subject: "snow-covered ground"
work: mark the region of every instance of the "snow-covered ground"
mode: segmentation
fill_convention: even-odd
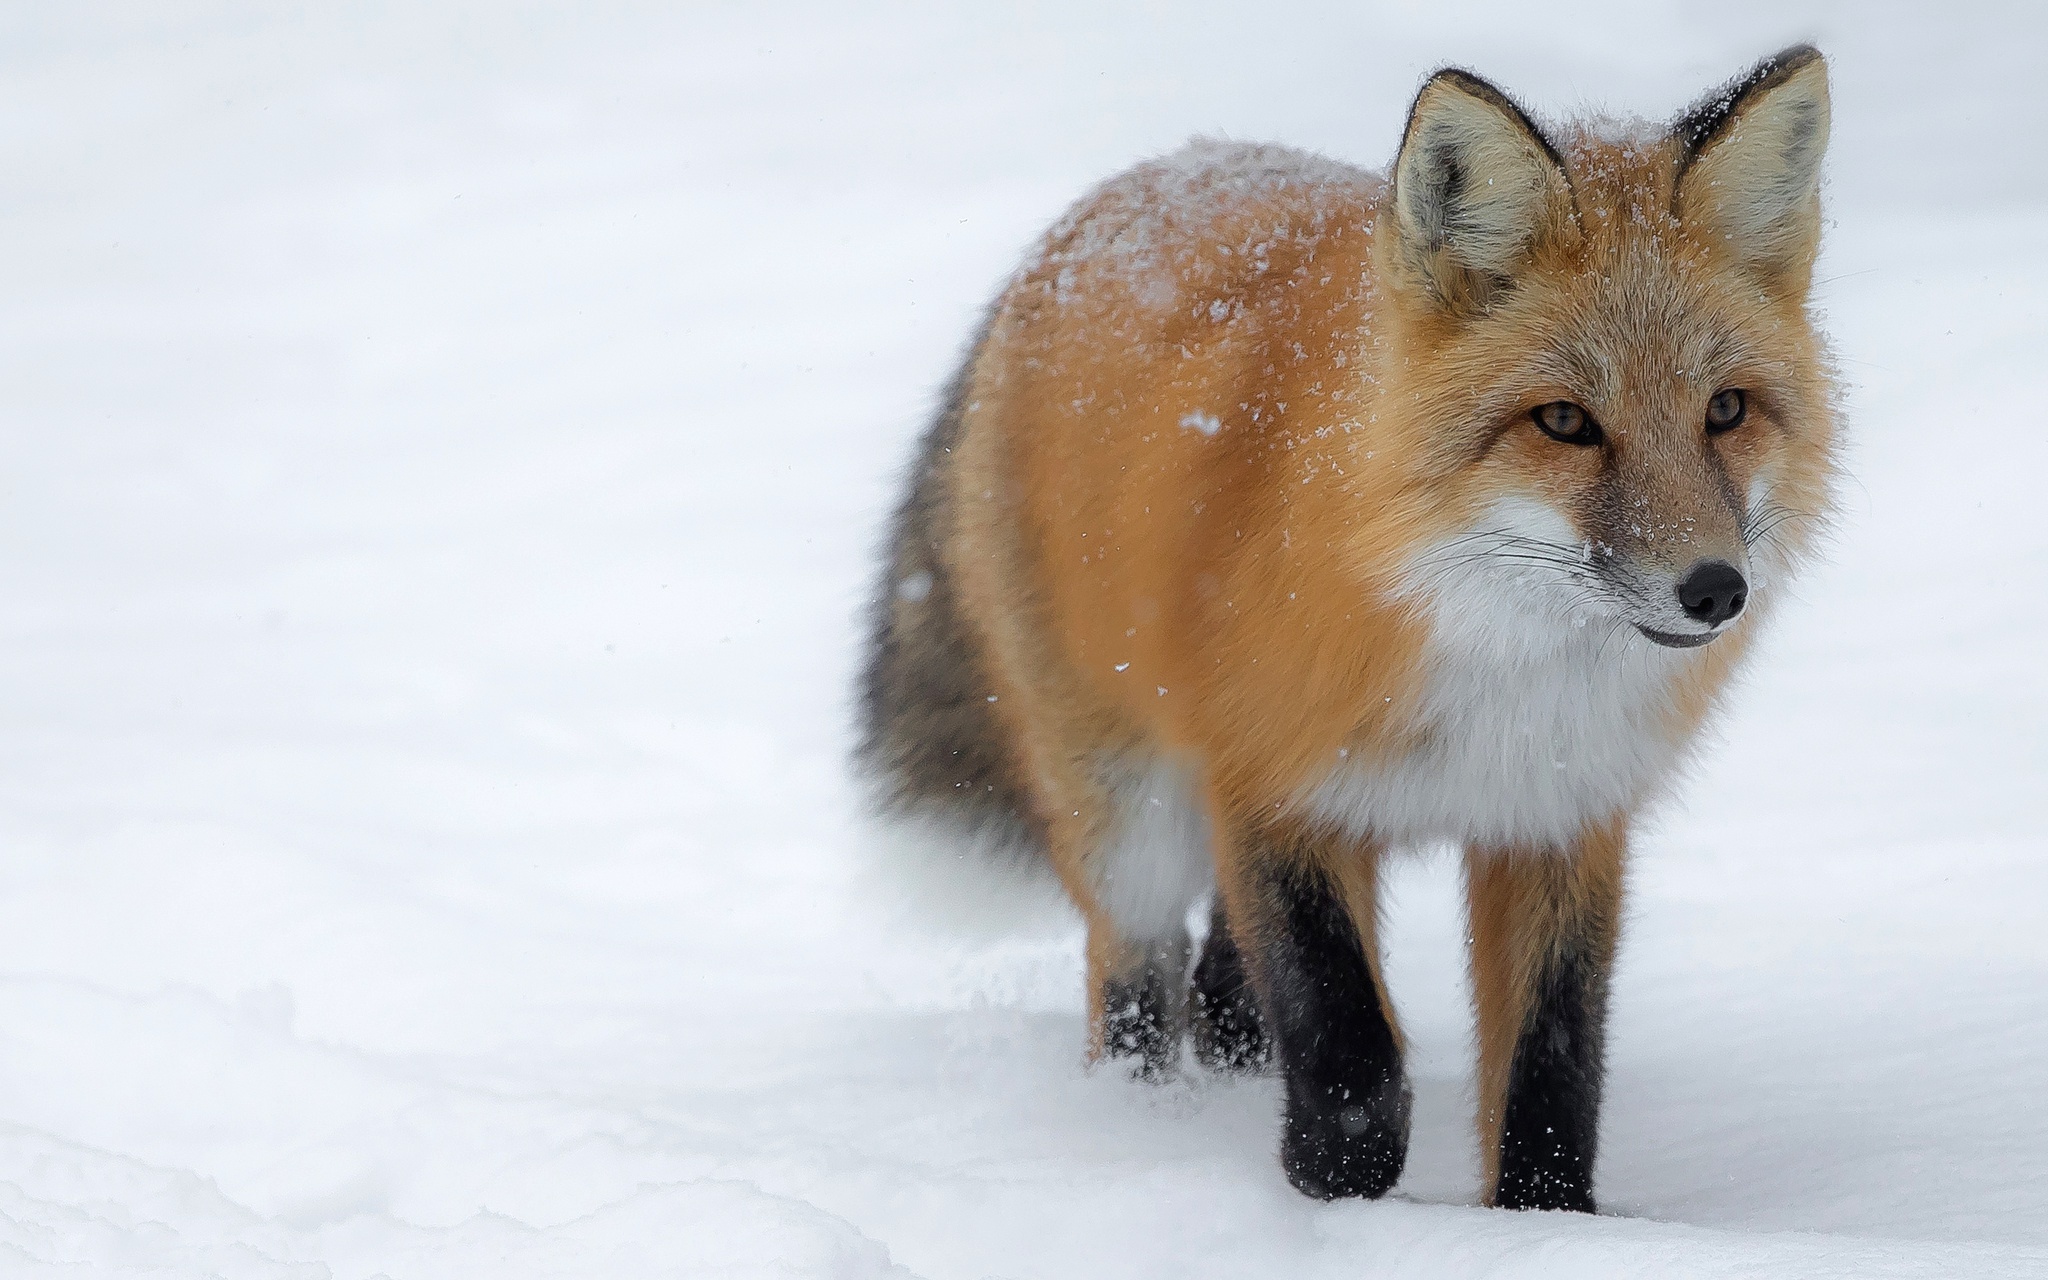
[[[0,23],[0,1272],[275,1277],[1720,1275],[2013,1276],[2048,1274],[2048,496],[2047,26],[2031,6],[1611,5],[1548,18],[1538,5],[1104,6],[1074,0],[1002,16],[991,6],[549,6],[12,5]],[[1824,299],[1849,393],[1854,475],[1829,563],[1807,579],[1701,765],[1643,842],[1615,1000],[1599,1219],[1476,1209],[1456,881],[1446,860],[1416,859],[1397,876],[1391,975],[1414,1043],[1418,1125],[1408,1177],[1386,1202],[1317,1205],[1289,1190],[1274,1159],[1276,1082],[1194,1079],[1154,1089],[1083,1067],[1077,930],[1055,914],[1008,938],[939,928],[874,873],[843,764],[858,610],[892,481],[976,311],[1034,232],[1092,179],[1198,131],[1277,139],[1382,164],[1418,78],[1440,61],[1472,64],[1546,112],[1596,106],[1661,117],[1760,54],[1806,37],[1834,56],[1836,123]]]

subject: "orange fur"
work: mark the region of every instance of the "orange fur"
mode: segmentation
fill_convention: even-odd
[[[957,428],[933,459],[936,554],[985,677],[991,722],[1052,861],[1088,923],[1095,1051],[1103,1050],[1102,989],[1143,969],[1150,939],[1129,937],[1109,856],[1165,768],[1196,779],[1223,901],[1255,974],[1275,914],[1258,900],[1273,859],[1294,858],[1339,889],[1376,968],[1373,888],[1380,851],[1406,837],[1467,843],[1481,1037],[1481,1125],[1495,1160],[1503,1093],[1537,973],[1564,930],[1611,959],[1628,818],[1664,782],[1745,654],[1777,582],[1703,648],[1646,649],[1688,564],[1773,562],[1789,571],[1828,500],[1834,432],[1826,353],[1806,311],[1819,216],[1782,171],[1816,172],[1826,122],[1825,71],[1816,54],[1795,52],[1753,74],[1737,131],[1691,117],[1669,134],[1568,130],[1553,147],[1496,89],[1456,72],[1424,87],[1392,179],[1283,149],[1200,145],[1115,177],[1064,217],[1004,291],[958,389]],[[1459,795],[1432,796],[1406,827],[1328,788],[1448,752],[1511,779],[1545,743],[1446,742],[1462,722],[1461,689],[1509,726],[1537,723],[1512,655],[1487,666],[1522,605],[1513,583],[1454,598],[1434,566],[1503,511],[1530,512],[1571,532],[1548,551],[1624,567],[1560,610],[1607,636],[1566,675],[1599,692],[1604,663],[1629,662],[1642,691],[1617,711],[1613,796],[1554,800],[1537,771],[1488,823],[1428,822]],[[1599,449],[1564,443],[1536,429],[1531,412],[1556,401],[1582,406],[1603,432]],[[1710,434],[1706,405],[1729,386],[1745,395],[1741,429]],[[1795,517],[1762,539],[1762,501]],[[1512,572],[1518,543],[1502,540],[1489,554]]]

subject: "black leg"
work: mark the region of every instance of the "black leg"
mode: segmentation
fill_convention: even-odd
[[[1104,983],[1102,994],[1102,1048],[1107,1057],[1135,1059],[1134,1074],[1141,1079],[1158,1080],[1171,1076],[1179,1064],[1181,1028],[1189,946],[1185,935],[1175,939],[1134,948],[1138,961]]]
[[[1595,1212],[1592,1183],[1602,1085],[1603,1027],[1606,996],[1604,979],[1579,955],[1568,953],[1555,957],[1537,986],[1537,999],[1516,1050],[1507,1091],[1495,1203],[1502,1208],[1532,1208]]]
[[[1604,1028],[1620,911],[1626,837],[1618,830],[1588,833],[1571,850],[1536,854],[1474,854],[1468,860],[1474,987],[1479,1013],[1481,1132],[1491,1147],[1492,1203],[1503,1208],[1595,1212],[1593,1185],[1604,1068]]]
[[[1270,862],[1260,903],[1267,915],[1257,969],[1287,1086],[1281,1160],[1295,1187],[1316,1198],[1379,1197],[1395,1184],[1404,1166],[1409,1133],[1410,1095],[1396,1037],[1364,939],[1335,883],[1313,866],[1298,864],[1282,869]]]
[[[1256,1072],[1270,1061],[1271,1051],[1254,989],[1228,924],[1220,896],[1212,909],[1209,933],[1193,976],[1191,995],[1191,1036],[1197,1061],[1207,1068],[1220,1071]]]

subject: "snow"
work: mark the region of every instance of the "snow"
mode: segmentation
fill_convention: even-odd
[[[2024,148],[2048,117],[2041,19],[2029,6],[1590,6],[1563,20],[1527,5],[1125,9],[1062,2],[1011,15],[941,6],[424,5],[297,12],[219,0],[185,5],[16,6],[0,16],[5,451],[0,519],[0,1273],[251,1277],[1469,1275],[2023,1276],[2048,1272],[2048,822],[2041,355],[2048,326],[2048,174]],[[1478,1210],[1455,882],[1449,860],[1417,858],[1394,876],[1390,976],[1411,1038],[1417,1122],[1407,1178],[1383,1203],[1312,1204],[1277,1169],[1274,1082],[1190,1078],[1155,1088],[1084,1068],[1078,928],[1039,901],[1020,932],[961,927],[881,870],[844,766],[858,619],[896,477],[978,312],[1044,225],[1107,173],[1201,133],[1282,141],[1370,167],[1387,161],[1418,78],[1440,61],[1474,66],[1549,115],[1593,107],[1666,117],[1761,54],[1810,37],[1834,58],[1836,117],[1822,299],[1848,388],[1852,481],[1826,563],[1803,578],[1717,737],[1641,844],[1617,986],[1597,1219]]]

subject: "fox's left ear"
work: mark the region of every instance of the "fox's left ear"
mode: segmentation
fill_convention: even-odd
[[[1682,220],[1720,238],[1737,260],[1766,276],[1806,278],[1817,251],[1820,231],[1819,178],[1831,122],[1827,70],[1822,54],[1810,46],[1795,46],[1761,62],[1746,75],[1700,103],[1674,124],[1672,136],[1679,152],[1675,210]]]

